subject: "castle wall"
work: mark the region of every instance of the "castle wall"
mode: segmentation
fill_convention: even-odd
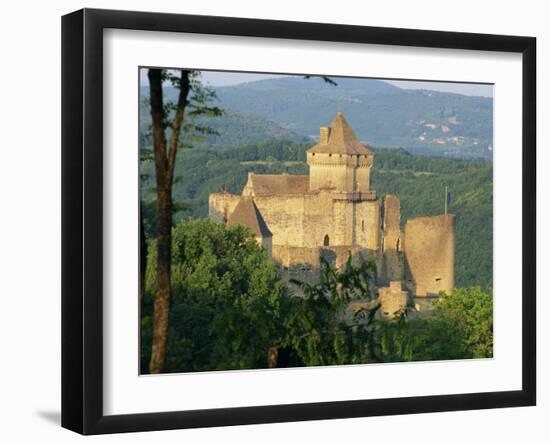
[[[378,300],[380,303],[380,313],[382,317],[393,318],[399,313],[404,311],[408,304],[408,293],[402,289],[401,282],[399,281],[391,281],[387,287],[381,287],[379,290],[379,295]]]
[[[385,195],[382,205],[382,246],[383,254],[382,265],[379,270],[378,281],[379,285],[387,285],[392,281],[399,281],[404,279],[405,270],[404,269],[404,258],[401,249],[400,212],[400,201],[398,197],[394,195]]]
[[[240,196],[228,193],[223,192],[221,193],[214,193],[209,195],[209,217],[213,220],[220,222],[226,222],[229,216],[233,211],[237,205],[240,200]]]
[[[294,265],[303,265],[307,264],[318,268],[320,265],[320,248],[299,247],[286,245],[272,245],[272,256],[274,260],[284,268],[288,268]]]
[[[333,200],[332,214],[333,232],[333,239],[331,242],[330,246],[334,246],[353,245],[355,238],[355,227],[356,209],[354,203],[346,200]]]
[[[400,225],[400,199],[394,195],[385,195],[383,202],[383,222],[382,226],[383,232],[383,251],[396,251],[400,250],[400,246],[399,242],[401,234]]]
[[[431,217],[420,217],[407,221],[404,234],[404,249],[407,267],[415,286],[414,292],[415,296],[426,296],[432,294],[436,294],[440,291],[450,292],[454,287],[454,215],[450,214]]]
[[[378,255],[376,250],[369,250],[356,245],[352,246],[336,246],[322,249],[322,253],[329,263],[338,269],[345,265],[349,258],[351,257],[351,261],[353,265],[357,266],[363,261],[376,261]]]
[[[308,163],[310,166],[310,174],[309,189],[313,191],[321,189],[333,189],[341,191],[353,191],[354,187],[354,177],[353,170],[347,166],[345,156],[336,157],[339,154],[321,154],[323,153],[312,154],[308,153]]]
[[[273,245],[272,250],[272,256],[275,262],[280,266],[282,280],[288,284],[290,289],[297,295],[301,295],[301,289],[291,281],[295,280],[306,283],[313,284],[319,282],[320,270],[320,248],[299,247],[284,245]]]
[[[307,153],[307,162],[310,166],[309,181],[309,189],[313,191],[321,189],[332,189],[345,192],[353,192],[355,191],[366,192],[370,191],[370,171],[372,164],[372,156],[359,155],[320,153]]]
[[[304,246],[313,247],[318,247],[324,245],[325,236],[328,236],[329,245],[334,244],[335,240],[333,225],[333,201],[329,192],[324,191],[305,195],[304,202],[304,209],[305,211],[303,229],[304,229]]]
[[[300,247],[304,247],[304,195],[284,195],[282,196],[255,196],[254,201],[273,235],[272,242],[273,245],[283,245],[287,244]]]
[[[355,243],[361,247],[373,250],[378,250],[380,243],[380,204],[379,200],[371,200],[367,201],[362,201],[352,202],[355,206],[355,218],[354,222],[355,232]]]
[[[386,251],[381,254],[380,264],[378,266],[377,282],[379,286],[383,286],[387,285],[392,281],[400,281],[405,279],[405,273],[404,254],[399,251]]]
[[[359,160],[359,166],[356,170],[356,190],[362,192],[370,192],[370,172],[372,164],[373,158],[374,157],[369,156],[365,157],[361,157]]]
[[[301,295],[302,291],[299,286],[291,282],[294,280],[310,284],[315,284],[319,283],[321,268],[321,259],[322,259],[337,269],[341,269],[347,262],[351,256],[352,264],[357,266],[363,261],[368,261],[377,260],[378,255],[377,251],[364,249],[358,246],[335,246],[326,248],[324,247],[299,247],[284,245],[274,245],[272,249],[272,256],[274,260],[280,267],[282,280],[287,283],[295,295]],[[373,294],[376,288],[372,286],[371,290]]]

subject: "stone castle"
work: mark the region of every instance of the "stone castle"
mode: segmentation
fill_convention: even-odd
[[[319,143],[306,150],[309,175],[267,175],[250,173],[240,196],[224,192],[211,194],[209,198],[209,217],[229,224],[242,224],[247,226],[280,267],[286,281],[294,278],[303,281],[314,282],[318,279],[321,257],[339,268],[350,258],[374,260],[377,266],[376,289],[383,314],[390,317],[407,305],[414,305],[417,311],[425,310],[430,299],[441,291],[450,291],[454,286],[454,215],[449,214],[408,220],[401,231],[400,200],[396,195],[386,195],[381,199],[370,186],[371,171],[375,153],[359,141],[340,111],[330,126],[320,128]]]

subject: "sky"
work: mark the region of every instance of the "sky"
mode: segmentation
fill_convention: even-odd
[[[493,85],[483,84],[461,83],[438,82],[426,81],[392,80],[383,80],[402,89],[424,89],[445,92],[455,93],[472,96],[493,97]],[[257,80],[280,77],[286,75],[266,74],[242,73],[215,71],[202,71],[202,79],[212,86],[229,86]],[[141,75],[141,84],[147,84],[146,76]]]

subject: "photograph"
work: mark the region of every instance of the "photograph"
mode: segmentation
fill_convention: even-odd
[[[203,69],[141,66],[138,73],[139,125],[136,154],[139,158],[139,295],[139,375],[153,374],[377,364],[493,358],[493,84],[402,79],[341,77],[317,73],[301,74],[217,71]]]

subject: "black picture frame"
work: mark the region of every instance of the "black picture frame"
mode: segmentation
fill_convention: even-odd
[[[536,405],[536,91],[536,38],[357,26],[157,13],[83,9],[64,16],[62,20],[62,426],[83,434],[93,434],[249,424],[494,408]],[[307,40],[508,52],[522,54],[523,79],[522,116],[522,181],[523,185],[522,282],[521,314],[522,318],[522,390],[493,392],[280,405],[117,415],[104,415],[103,410],[102,276],[103,258],[103,149],[103,112],[103,31],[108,28]]]

